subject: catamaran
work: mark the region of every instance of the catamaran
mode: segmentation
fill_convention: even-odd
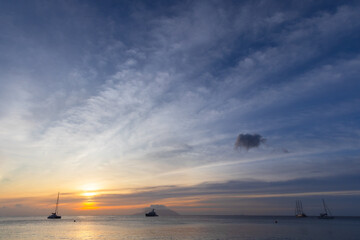
[[[61,219],[61,216],[58,215],[58,210],[59,196],[59,192],[58,195],[56,205],[55,212],[53,213],[49,216],[48,215],[48,219]]]
[[[324,211],[324,213],[320,213],[319,219],[333,219],[334,217],[332,215],[330,210],[325,203],[324,199],[322,199]]]
[[[307,216],[304,212],[303,210],[302,203],[300,200],[296,200],[295,216],[299,218],[307,217]]]

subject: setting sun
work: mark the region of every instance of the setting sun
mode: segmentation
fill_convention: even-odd
[[[98,195],[99,188],[100,189],[102,188],[98,185],[100,184],[94,183],[87,183],[89,184],[82,185],[80,188],[80,189],[82,193],[79,194],[82,196],[90,197]]]
[[[93,192],[87,192],[80,194],[83,196],[87,196],[88,197],[97,195],[97,193]]]

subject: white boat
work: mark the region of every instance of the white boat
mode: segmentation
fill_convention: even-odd
[[[55,212],[53,212],[49,217],[48,215],[48,219],[61,219],[61,216],[58,215],[58,211],[59,197],[59,192],[58,195],[56,205]]]
[[[333,217],[331,212],[330,210],[325,203],[324,199],[322,199],[324,211],[323,213],[320,213],[319,219],[332,219],[335,217]]]
[[[308,216],[305,214],[303,210],[302,203],[300,200],[296,200],[295,216],[299,218],[303,218]]]

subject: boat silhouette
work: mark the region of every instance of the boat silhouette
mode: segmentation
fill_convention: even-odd
[[[296,200],[295,216],[298,218],[303,218],[308,216],[304,213],[303,209],[302,204],[303,203],[299,200]]]
[[[61,219],[61,216],[58,215],[58,210],[59,196],[59,192],[58,195],[56,205],[55,212],[53,212],[50,216],[49,214],[48,219]]]
[[[332,219],[335,217],[333,217],[331,212],[330,210],[325,203],[324,199],[322,199],[324,211],[324,212],[319,214],[321,215],[317,218],[322,219]]]
[[[145,214],[146,217],[157,217],[158,216],[155,211],[155,209],[151,209],[153,210]]]

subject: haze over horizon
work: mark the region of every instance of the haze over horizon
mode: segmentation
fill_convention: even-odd
[[[302,200],[307,215],[318,215],[322,208],[321,198],[325,199],[335,215],[360,215],[360,17],[360,3],[356,1],[82,1],[34,1],[2,1],[0,7],[0,216],[47,215],[52,213],[58,192],[60,192],[60,215],[98,215],[133,214],[151,205],[163,205],[181,214],[214,214],[293,215],[296,200]]]

